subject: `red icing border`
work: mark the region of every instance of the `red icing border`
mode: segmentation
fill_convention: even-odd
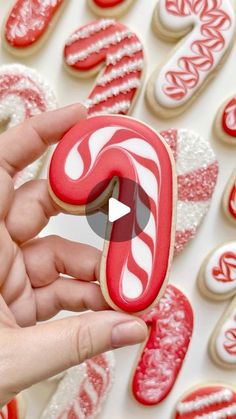
[[[121,5],[119,4],[124,3],[127,1],[125,0],[93,0],[93,1],[98,7],[106,9],[107,8],[115,7]]]
[[[235,142],[236,140],[236,98],[233,98],[227,103],[223,111],[222,116],[222,127],[223,131],[232,137],[235,137]],[[228,125],[232,124],[235,125],[235,128],[233,128]],[[229,112],[231,112],[231,115],[229,115]],[[230,121],[229,120],[230,117]]]

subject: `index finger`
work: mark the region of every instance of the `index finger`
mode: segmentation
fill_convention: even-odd
[[[80,104],[75,104],[53,111],[43,113],[27,120],[15,127],[6,131],[0,135],[0,166],[4,168],[12,177],[19,171],[23,169],[39,157],[45,152],[49,145],[56,143],[60,140],[66,131],[67,131],[76,123],[87,116],[87,111],[85,107]]]

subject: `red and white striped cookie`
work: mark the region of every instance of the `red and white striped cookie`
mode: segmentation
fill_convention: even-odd
[[[86,102],[89,114],[94,115],[103,113],[110,114],[129,114],[133,107],[138,93],[141,87],[144,70],[144,54],[143,47],[137,35],[123,24],[110,19],[104,19],[91,22],[75,31],[67,40],[64,49],[64,60],[66,67],[74,75],[81,77],[90,77],[99,73],[94,86]]]
[[[64,6],[68,0],[16,0],[15,3],[11,9],[5,23],[3,34],[3,43],[9,51],[15,55],[28,55],[36,51],[46,40]]]
[[[234,388],[225,384],[207,384],[209,385],[199,386],[184,395],[177,405],[173,417],[175,419],[225,419],[227,418],[236,419],[236,393]]]
[[[0,410],[0,419],[24,419],[26,416],[26,406],[25,401],[21,395],[18,395],[5,406],[4,406],[2,410]]]
[[[135,0],[88,0],[88,4],[92,11],[99,16],[104,17],[119,17],[126,13],[131,7],[133,4]]]
[[[227,184],[223,195],[222,204],[223,210],[228,220],[230,220],[236,227],[236,171],[235,169]]]
[[[218,139],[229,145],[236,146],[236,99],[235,95],[223,103],[223,104],[218,111],[214,123],[214,132]]]
[[[142,317],[150,328],[150,332],[149,337],[143,349],[132,379],[132,392],[136,400],[145,405],[156,405],[166,398],[172,389],[181,370],[185,357],[187,353],[193,329],[193,313],[191,305],[187,298],[182,292],[172,285],[168,285],[164,294],[157,305],[144,315]]]
[[[109,236],[106,240],[103,252],[100,274],[100,278],[102,291],[109,305],[115,309],[121,310],[132,313],[144,311],[157,301],[164,290],[172,257],[172,248],[174,236],[175,206],[175,175],[172,154],[162,137],[145,124],[132,118],[114,115],[105,115],[90,118],[82,121],[71,129],[62,139],[54,152],[50,165],[49,176],[50,192],[54,200],[63,208],[72,213],[81,214],[97,211],[108,201],[112,194],[131,209],[129,214],[108,225]],[[140,212],[145,205],[143,195],[148,198],[149,218],[147,224],[140,230]],[[126,240],[117,240],[123,230],[127,233]],[[135,234],[139,228],[139,235]]]
[[[28,118],[40,113],[54,109],[57,107],[57,102],[54,94],[51,88],[48,84],[38,72],[25,66],[17,64],[5,65],[0,67],[0,124],[4,127],[9,128],[14,126]],[[15,181],[15,186],[18,187],[23,183],[37,176],[42,166],[44,158],[42,157],[30,165],[16,176]]]
[[[113,383],[114,377],[114,359],[112,353],[105,353],[100,355],[96,356],[80,365],[72,368],[67,371],[62,379],[59,383],[57,388],[48,405],[42,414],[41,419],[93,419],[98,415],[109,394],[110,389]]]
[[[181,252],[190,239],[194,237],[204,217],[208,211],[216,184],[218,172],[218,163],[215,155],[209,143],[198,134],[190,130],[184,129],[168,129],[170,130],[160,132],[171,148],[176,162],[177,179],[178,187],[177,220],[175,246],[175,254]]]

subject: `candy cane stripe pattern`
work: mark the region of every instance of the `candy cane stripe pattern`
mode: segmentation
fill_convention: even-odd
[[[68,0],[39,0],[35,1],[29,0],[16,0],[15,3],[10,11],[6,21],[3,36],[3,43],[9,51],[15,55],[28,55],[32,53],[45,42],[49,33],[52,29],[62,10]]]
[[[56,148],[51,161],[49,173],[49,181],[52,197],[59,205],[72,213],[83,214],[87,211],[98,210],[107,201],[112,189],[117,199],[129,206],[131,210],[130,214],[112,223],[109,239],[104,246],[100,275],[102,291],[109,305],[116,309],[132,313],[144,311],[159,298],[166,281],[172,254],[172,241],[174,237],[175,177],[172,158],[168,147],[160,135],[141,122],[128,117],[107,115],[94,117],[81,122],[67,133]],[[143,199],[139,191],[140,186],[149,199],[150,216],[146,227],[136,236],[132,234],[139,224],[139,204]],[[116,238],[119,234],[120,230],[129,231],[132,239],[121,242],[116,242]],[[124,179],[129,179],[136,186],[126,191]]]
[[[236,416],[236,394],[234,389],[227,385],[221,384],[211,384],[203,386],[199,386],[186,394],[177,405],[173,418],[176,419],[224,419],[229,418],[234,419]]]
[[[2,410],[0,410],[0,419],[25,419],[26,415],[26,409],[25,402],[22,397],[23,396],[19,395],[13,399],[5,406],[4,406]]]
[[[99,74],[94,87],[88,97],[86,104],[90,115],[98,115],[102,113],[125,114],[130,113],[135,102],[138,93],[141,87],[142,78],[144,70],[144,56],[143,47],[138,37],[128,28],[124,24],[116,22],[112,19],[102,19],[88,24],[80,28],[76,31],[67,39],[64,51],[64,59],[66,67],[73,75],[80,77],[90,77],[98,73]]]
[[[0,125],[6,128],[10,128],[35,115],[40,113],[54,109],[57,107],[57,102],[54,94],[51,88],[38,72],[30,68],[20,65],[12,64],[14,65],[5,65],[0,67]],[[15,177],[15,187],[19,187],[23,183],[37,176],[43,164],[44,158],[42,157],[22,171]]]
[[[223,195],[222,204],[223,210],[228,220],[236,226],[236,170],[235,170],[230,178]]]
[[[145,321],[150,328],[150,334],[138,362],[132,381],[132,392],[137,401],[145,405],[154,405],[159,403],[168,396],[176,381],[186,355],[192,334],[193,328],[193,312],[189,302],[182,292],[172,285],[168,285],[164,294],[157,305],[142,316]]]
[[[215,155],[209,143],[198,134],[190,130],[184,129],[170,129],[161,132],[162,137],[166,140],[172,151],[176,162],[177,180],[178,186],[177,219],[175,245],[175,254],[181,252],[190,239],[194,237],[201,222],[208,211],[216,184],[218,173],[218,163]]]
[[[214,123],[214,131],[217,138],[221,141],[228,145],[232,146],[236,146],[236,99],[235,95],[223,103],[223,104],[218,111]]]
[[[99,414],[109,394],[114,378],[114,359],[112,353],[108,353],[96,356],[80,365],[72,368],[67,371],[58,386],[48,405],[42,415],[40,419],[93,419]]]
[[[147,101],[153,111],[159,116],[166,118],[173,117],[184,112],[206,86],[209,80],[213,78],[216,72],[222,64],[233,45],[235,30],[235,14],[231,0],[191,0],[159,0],[154,12],[153,19],[153,26],[155,31],[159,36],[168,41],[176,41],[182,38],[176,48],[163,65],[154,72],[149,81],[147,88]]]
[[[88,4],[92,11],[97,15],[103,17],[119,17],[126,13],[132,6],[136,0],[88,0]]]

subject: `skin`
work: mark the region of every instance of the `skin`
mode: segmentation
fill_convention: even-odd
[[[36,237],[47,224],[51,216],[56,216],[61,210],[52,200],[49,195],[46,180],[31,180],[15,191],[12,178],[15,174],[44,153],[48,146],[59,141],[63,134],[82,118],[86,118],[86,109],[80,105],[74,105],[37,116],[0,135],[0,343],[0,408],[19,392],[35,383],[48,378],[97,354],[115,348],[141,342],[147,337],[147,328],[143,321],[133,316],[111,311],[104,300],[99,285],[95,281],[99,280],[100,251],[88,245],[72,242],[56,236]],[[36,324],[49,319],[63,309],[77,312],[91,310],[89,313],[60,320]]]

